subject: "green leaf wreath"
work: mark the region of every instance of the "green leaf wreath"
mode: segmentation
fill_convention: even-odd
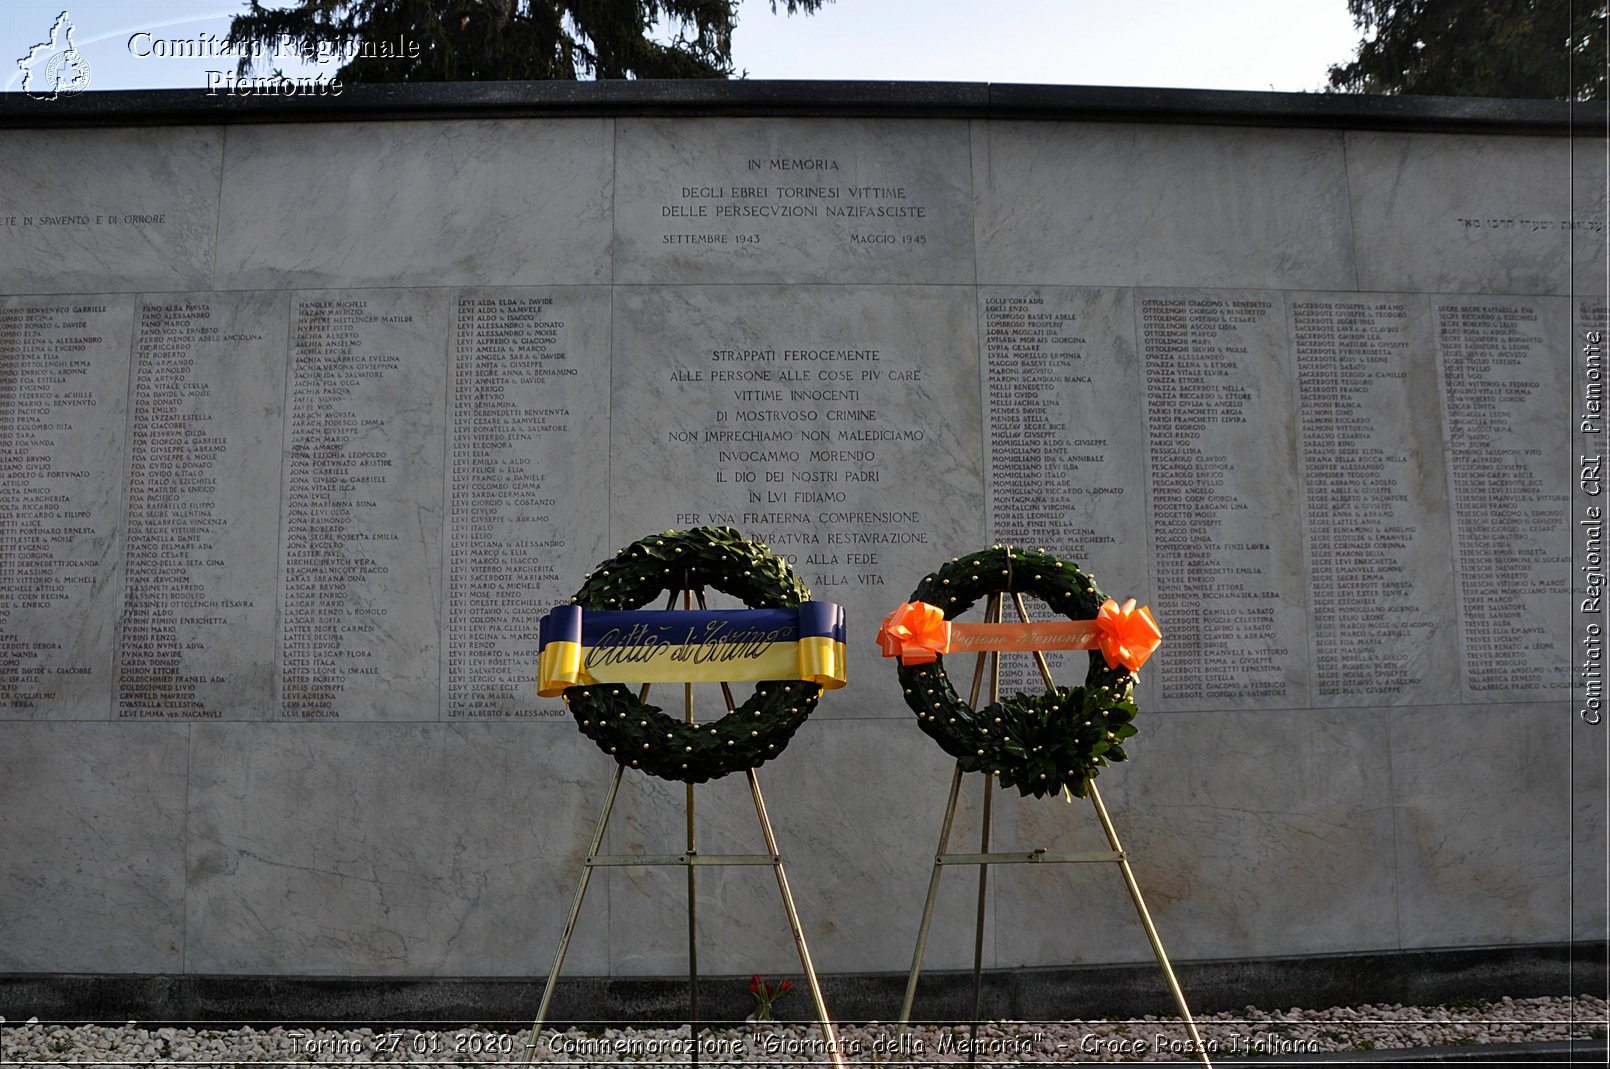
[[[1047,796],[1065,789],[1082,798],[1086,782],[1107,764],[1127,759],[1120,741],[1135,734],[1134,674],[1124,667],[1110,667],[1100,651],[1092,649],[1085,683],[1033,696],[1022,694],[975,711],[958,695],[947,676],[942,655],[929,664],[899,665],[898,671],[906,702],[916,712],[920,728],[956,759],[963,770],[998,774],[1001,785],[1017,787],[1024,796]],[[941,608],[946,619],[954,619],[984,597],[996,593],[1032,594],[1068,619],[1093,620],[1107,597],[1079,567],[1038,550],[998,546],[950,561],[921,581],[910,598]]]
[[[717,721],[690,724],[640,700],[632,690],[620,684],[597,684],[567,688],[563,697],[583,733],[621,764],[661,778],[696,783],[753,768],[780,754],[817,704],[822,689],[816,684],[794,680],[758,682],[750,699]],[[592,571],[571,601],[585,610],[622,610],[640,608],[665,591],[710,587],[738,598],[751,608],[791,608],[809,600],[810,592],[785,559],[730,527],[702,527],[684,531],[669,531],[636,541]]]

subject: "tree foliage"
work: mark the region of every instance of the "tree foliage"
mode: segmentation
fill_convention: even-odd
[[[256,62],[292,47],[302,53],[350,56],[338,72],[344,83],[366,82],[660,78],[717,78],[732,75],[731,37],[736,21],[736,0],[303,0],[291,7],[265,7],[257,0],[250,0],[247,12],[232,19],[230,41],[243,51],[238,73],[246,75]],[[781,0],[788,14],[815,12],[825,0]],[[780,0],[770,0],[774,14]]]
[[[1604,99],[1606,94],[1606,5],[1598,0],[1347,0],[1356,25],[1366,35],[1351,63],[1330,67],[1330,88],[1350,92],[1554,99]]]

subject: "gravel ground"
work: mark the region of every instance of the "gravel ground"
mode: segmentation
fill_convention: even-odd
[[[5,1023],[0,1017],[0,1065],[110,1063],[149,1065],[186,1062],[237,1065],[377,1062],[468,1064],[524,1061],[526,1035],[479,1028],[444,1031],[353,1029],[150,1027],[131,1022],[121,1027]],[[1605,1038],[1610,1009],[1602,998],[1584,996],[1572,998],[1503,999],[1497,1002],[1427,1008],[1386,1005],[1269,1011],[1250,1006],[1238,1013],[1199,1016],[1198,1030],[1213,1059],[1282,1058],[1305,1054],[1461,1045],[1526,1043]],[[1185,1029],[1177,1019],[1148,1017],[1126,1021],[985,1022],[971,1040],[968,1027],[919,1026],[903,1037],[892,1025],[838,1025],[838,1048],[845,1062],[864,1064],[896,1062],[915,1065],[968,1061],[972,1043],[981,1063],[1177,1060],[1192,1058]],[[536,1053],[540,1065],[689,1061],[689,1031],[682,1028],[546,1031]],[[818,1027],[805,1025],[759,1026],[702,1033],[701,1063],[799,1064],[828,1062],[827,1045]]]

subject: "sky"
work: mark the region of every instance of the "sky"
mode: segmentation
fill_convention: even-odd
[[[830,0],[813,16],[772,14],[767,0],[742,0],[732,47],[735,65],[751,79],[825,79],[1114,85],[1296,92],[1321,90],[1329,65],[1349,60],[1359,39],[1343,0]],[[243,0],[0,0],[0,90],[20,91],[23,78],[16,61],[50,38],[52,26],[65,9],[73,28],[73,44],[87,65],[89,89],[206,88],[209,70],[233,70],[233,58],[186,59],[157,55],[156,41],[199,41],[226,35],[230,18],[246,8]],[[285,74],[300,74],[296,63],[280,62]],[[37,52],[41,61],[58,48]]]

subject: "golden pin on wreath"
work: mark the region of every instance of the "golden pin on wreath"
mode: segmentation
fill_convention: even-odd
[[[999,546],[951,560],[920,582],[908,602],[886,618],[878,638],[886,656],[899,658],[898,672],[906,702],[917,715],[919,726],[966,770],[997,774],[1003,786],[1015,786],[1024,796],[1045,796],[1065,790],[1082,798],[1086,782],[1108,764],[1127,759],[1121,741],[1136,734],[1133,689],[1139,666],[1157,646],[1161,636],[1147,609],[1111,600],[1075,565],[1038,550]],[[1090,663],[1084,684],[1032,696],[1022,694],[975,711],[957,694],[944,669],[943,654],[948,647],[951,621],[984,597],[998,593],[1033,594],[1069,620],[1088,624]]]

